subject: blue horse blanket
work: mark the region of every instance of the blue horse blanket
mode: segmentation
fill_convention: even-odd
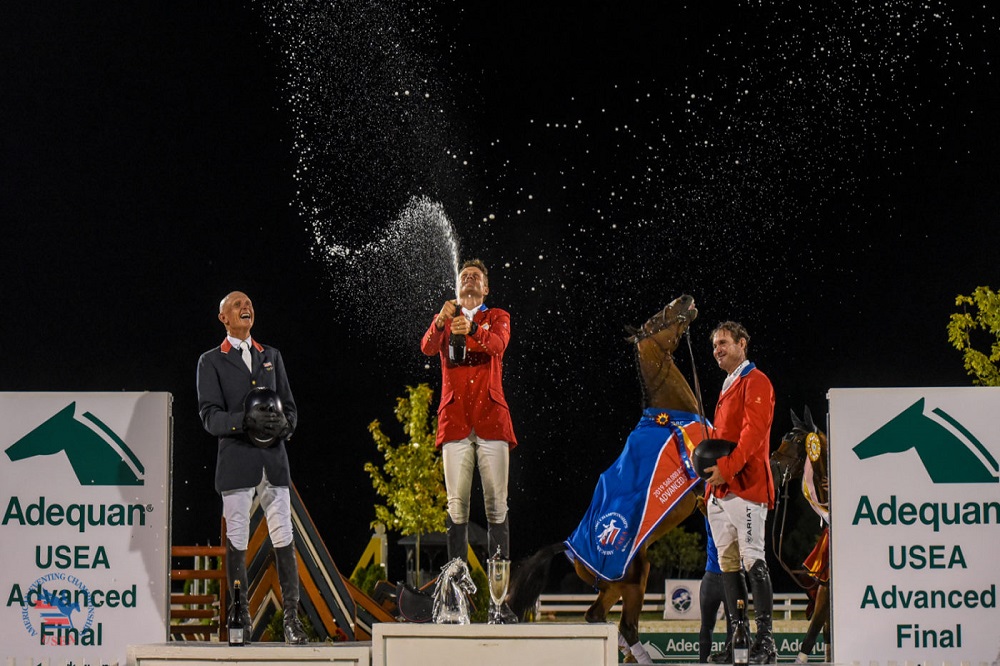
[[[689,458],[691,453],[704,436],[706,427],[712,429],[707,420],[695,414],[673,410],[647,408],[638,424],[627,439],[624,449],[615,463],[600,476],[591,504],[580,524],[565,543],[569,550],[568,557],[581,562],[599,578],[612,581],[621,579],[635,554],[664,517],[700,481]]]

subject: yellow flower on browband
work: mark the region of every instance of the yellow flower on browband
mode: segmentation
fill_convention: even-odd
[[[666,413],[659,413],[656,417],[656,423],[661,426],[667,426],[670,422],[670,415]]]

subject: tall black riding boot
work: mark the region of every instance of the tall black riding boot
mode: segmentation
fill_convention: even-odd
[[[777,663],[776,647],[772,631],[773,607],[773,593],[768,568],[764,560],[757,560],[750,570],[750,583],[753,594],[753,603],[757,634],[750,651],[750,663],[757,664],[773,664]]]
[[[299,587],[299,580],[297,568],[297,560],[293,543],[283,547],[274,549],[276,560],[276,565],[283,601],[283,626],[286,644],[303,644],[308,642],[308,637],[298,617]]]
[[[509,516],[502,523],[488,523],[488,547],[487,558],[492,558],[496,556],[499,549],[500,558],[506,560],[510,560],[510,555]]]
[[[500,559],[510,560],[509,515],[502,523],[488,523],[488,558],[496,557],[499,552]],[[499,608],[499,620],[501,624],[514,624],[518,622],[517,617],[510,608],[507,602],[503,601]]]
[[[448,560],[451,561],[457,557],[467,562],[468,558],[468,523],[454,523],[449,515],[446,519]]]
[[[251,617],[249,609],[249,595],[248,578],[246,564],[246,551],[235,548],[227,538],[226,561],[229,605],[231,606],[235,599],[234,588],[234,582],[239,580],[244,602],[243,607],[243,621],[245,628],[246,644],[250,643],[249,637],[252,636],[253,630]],[[226,616],[228,618],[228,609]]]
[[[726,663],[731,664],[733,660],[732,635],[740,618],[736,616],[737,600],[743,600],[745,609],[748,596],[745,577],[742,570],[735,572],[723,572],[722,577],[726,610],[728,619],[727,626],[728,635],[726,644],[722,652],[710,654],[709,663]]]

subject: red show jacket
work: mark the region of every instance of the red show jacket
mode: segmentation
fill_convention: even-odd
[[[720,472],[726,480],[726,484],[713,488],[712,495],[723,497],[730,492],[749,501],[767,504],[769,509],[774,508],[775,494],[769,459],[769,440],[775,401],[773,388],[767,376],[751,363],[746,366],[734,383],[719,398],[714,417],[714,437],[736,442],[737,446],[730,455],[718,459],[717,464]]]
[[[474,428],[477,436],[483,439],[505,441],[513,448],[517,444],[508,407],[502,387],[502,359],[510,338],[510,314],[501,309],[482,307],[472,318],[478,325],[476,332],[467,337],[467,363],[462,365],[452,364],[448,357],[448,345],[450,337],[450,325],[438,330],[433,321],[421,339],[421,351],[430,357],[436,354],[440,357],[442,372],[441,398],[438,412],[437,447],[446,442],[460,440],[468,436]]]

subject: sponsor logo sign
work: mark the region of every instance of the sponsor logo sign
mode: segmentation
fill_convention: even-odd
[[[994,662],[1000,654],[1000,616],[996,596],[1000,571],[995,562],[1000,541],[1000,431],[995,420],[1000,410],[1000,387],[936,389],[834,389],[830,391],[831,545],[833,656],[837,662],[897,661]]]
[[[10,659],[48,660],[50,664],[83,663],[95,664],[125,663],[128,644],[162,642],[167,639],[168,601],[171,396],[165,393],[0,393],[0,475],[4,480],[0,495],[0,548],[4,554],[0,577],[0,656]]]
[[[692,620],[700,621],[700,589],[701,581],[697,579],[666,579],[665,584],[665,590],[664,619]]]

